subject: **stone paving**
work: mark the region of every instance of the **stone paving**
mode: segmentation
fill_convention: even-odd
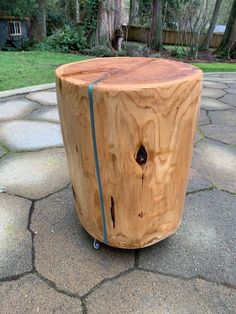
[[[236,105],[236,73],[205,74],[199,125],[196,135],[193,158],[182,225],[176,234],[157,244],[141,250],[121,250],[103,246],[96,252],[92,246],[92,239],[81,226],[74,211],[72,197],[60,128],[54,88],[0,99],[0,188],[5,189],[0,195],[0,314],[27,313],[155,313],[159,314],[176,313],[186,314],[193,313],[236,313]]]

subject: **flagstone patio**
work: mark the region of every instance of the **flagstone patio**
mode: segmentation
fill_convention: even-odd
[[[236,313],[236,116],[236,73],[205,74],[199,125],[196,135],[192,165],[182,225],[176,234],[157,244],[141,250],[120,250],[102,245],[101,250],[93,250],[92,238],[84,231],[75,214],[60,128],[54,88],[38,91],[33,89],[24,94],[0,93],[0,188],[4,191],[0,192],[0,313],[9,314],[22,313],[134,313],[177,314],[204,313]]]

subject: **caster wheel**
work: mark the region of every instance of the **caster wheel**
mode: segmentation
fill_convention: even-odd
[[[5,188],[4,187],[0,187],[0,193],[1,193],[5,192]]]
[[[94,249],[96,250],[100,249],[101,246],[98,240],[94,239],[93,246]]]

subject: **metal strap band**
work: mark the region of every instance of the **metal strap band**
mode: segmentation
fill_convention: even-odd
[[[97,84],[99,80],[96,81],[91,83],[90,83],[88,87],[89,105],[90,115],[90,119],[92,138],[93,150],[95,165],[98,188],[98,189],[100,201],[101,217],[103,228],[103,242],[108,245],[107,237],[107,233],[105,215],[105,210],[103,193],[101,181],[100,172],[99,162],[97,148],[96,133],[95,124],[94,113],[93,92],[93,86]]]

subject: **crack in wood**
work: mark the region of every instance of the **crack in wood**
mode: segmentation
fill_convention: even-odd
[[[111,195],[111,208],[110,206],[111,217],[113,224],[113,228],[115,228],[115,205],[113,197]]]

